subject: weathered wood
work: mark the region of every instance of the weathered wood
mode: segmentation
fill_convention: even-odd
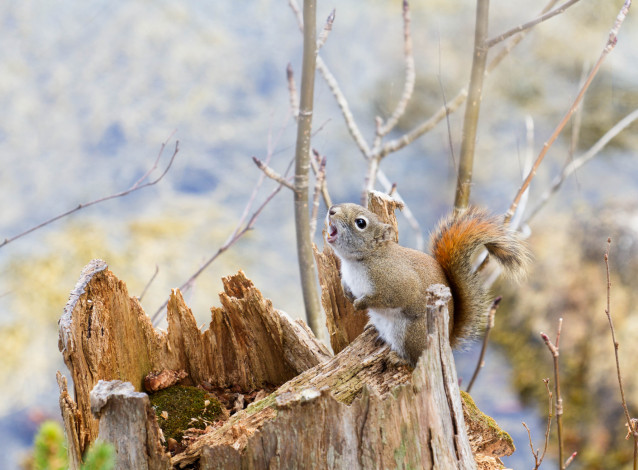
[[[403,203],[389,195],[378,191],[370,191],[368,194],[368,209],[379,217],[382,222],[390,224],[394,228],[395,242],[399,241],[398,223],[395,213],[397,209],[402,210],[404,206]]]
[[[393,468],[476,469],[466,433],[452,354],[447,338],[447,305],[450,290],[443,286],[433,286],[427,307],[432,331],[431,341],[413,373],[407,365],[376,338],[376,332],[370,327],[337,356],[308,370],[280,387],[274,394],[230,418],[224,426],[203,436],[183,453],[172,458],[174,465],[183,466],[199,460],[200,468],[237,468]],[[317,456],[328,456],[327,462],[317,462]]]
[[[178,371],[166,369],[162,371],[155,371],[148,374],[144,379],[143,385],[146,392],[155,392],[169,387],[178,383],[189,375],[183,370]]]
[[[173,290],[167,308],[168,332],[156,331],[136,298],[129,296],[125,285],[110,272],[103,261],[94,260],[84,269],[59,322],[60,334],[59,346],[73,380],[78,419],[67,426],[67,435],[78,434],[77,449],[69,451],[81,456],[98,435],[98,422],[90,413],[89,393],[99,380],[123,380],[132,383],[136,390],[141,391],[144,378],[149,372],[166,369],[187,371],[189,383],[221,388],[232,386],[243,392],[280,385],[310,367],[331,357],[326,348],[317,341],[305,325],[291,320],[288,315],[273,308],[242,272],[223,279],[225,292],[220,294],[222,307],[213,309],[210,328],[203,333],[199,330],[191,311],[185,304],[179,290]]]
[[[165,453],[160,442],[160,431],[147,394],[136,392],[131,383],[117,380],[107,382],[100,380],[90,393],[91,412],[99,421],[99,430],[98,439],[110,443],[114,446],[116,459],[115,470],[137,469],[142,470],[167,470],[171,468],[170,455]]]
[[[83,427],[80,424],[83,418],[77,407],[76,402],[69,396],[66,378],[58,371],[56,376],[60,391],[59,403],[64,424],[67,441],[69,466],[70,469],[79,469],[82,461],[82,456],[81,449],[87,448],[90,443],[89,437],[85,431],[83,436],[79,436]]]
[[[326,324],[329,334],[329,338],[333,352],[337,354],[350,344],[363,330],[368,321],[367,312],[355,310],[353,304],[344,295],[339,274],[340,262],[329,245],[324,244],[323,252],[319,252],[317,247],[313,245],[313,250],[317,266],[321,292],[321,301],[326,317]]]

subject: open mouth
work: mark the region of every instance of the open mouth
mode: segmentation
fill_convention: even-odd
[[[329,243],[333,243],[336,241],[337,237],[337,228],[333,224],[329,224],[328,231],[327,240]]]

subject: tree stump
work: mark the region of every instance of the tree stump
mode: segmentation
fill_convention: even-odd
[[[98,437],[111,441],[117,440],[115,429],[126,430],[128,445],[146,456],[149,468],[327,468],[408,468],[459,469],[500,468],[497,457],[514,451],[510,439],[485,427],[472,407],[471,440],[467,434],[453,357],[448,341],[448,288],[433,285],[428,293],[429,344],[414,370],[383,344],[372,327],[365,328],[360,312],[355,312],[343,296],[334,257],[324,251],[320,268],[324,307],[334,323],[330,339],[337,353],[334,358],[301,321],[294,321],[267,301],[242,272],[223,279],[222,308],[213,308],[209,329],[201,332],[178,290],[173,290],[167,309],[168,331],[155,331],[136,298],[129,297],[125,285],[109,271],[105,263],[96,259],[85,268],[60,321],[60,348],[72,376],[75,393],[74,399],[66,392],[66,379],[59,374],[60,402],[69,444],[71,468],[79,468],[84,450]],[[180,382],[203,388],[228,406],[221,418],[201,431],[191,430],[181,447],[161,447],[158,421],[140,392],[148,375],[147,385]],[[130,468],[130,458],[118,455],[118,468]],[[95,417],[91,411],[91,393],[93,397]]]

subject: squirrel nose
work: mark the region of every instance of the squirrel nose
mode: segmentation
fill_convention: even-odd
[[[336,211],[333,205],[329,210],[329,214],[330,216],[334,216],[336,213]]]

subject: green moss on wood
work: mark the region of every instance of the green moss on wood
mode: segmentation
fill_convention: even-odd
[[[219,401],[212,395],[197,387],[176,385],[150,395],[150,401],[156,415],[158,423],[163,432],[166,439],[172,438],[180,442],[186,429],[190,428],[205,429],[207,425],[219,419],[222,413],[222,407]]]
[[[476,405],[471,396],[467,393],[461,390],[460,392],[461,398],[466,405],[465,410],[466,410],[468,419],[474,423],[478,427],[492,430],[497,435],[499,440],[505,441],[513,447],[511,448],[515,448],[513,441],[510,435],[499,427],[494,419],[484,414]]]

